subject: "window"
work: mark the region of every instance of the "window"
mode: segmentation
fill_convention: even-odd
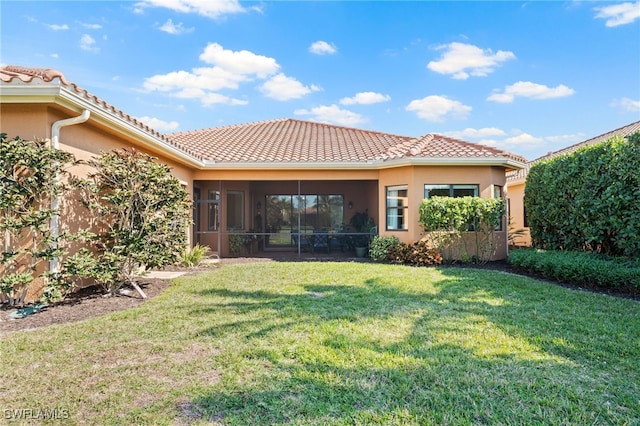
[[[502,199],[503,197],[503,187],[498,185],[494,185],[493,188],[494,189],[493,194],[494,192],[493,197],[495,198]]]
[[[244,229],[244,193],[241,191],[227,191],[227,230],[240,230]]]
[[[220,195],[219,191],[213,190],[209,190],[208,193],[207,206],[208,228],[209,231],[217,231],[219,224],[219,203]]]
[[[391,186],[386,188],[386,230],[407,230],[408,228],[407,214],[408,208],[408,186]]]
[[[428,198],[432,196],[457,197],[464,197],[466,196],[479,197],[479,185],[469,184],[425,184],[424,189],[424,198]],[[473,221],[467,224],[467,230],[472,231],[474,227]]]
[[[453,185],[447,184],[426,184],[424,188],[424,198],[428,198],[431,196],[440,196],[457,197],[472,196],[476,197],[479,196],[479,185],[467,184],[457,184]]]
[[[267,194],[265,198],[266,225],[271,237],[269,243],[271,247],[290,245],[294,241],[291,234],[306,233],[323,230],[341,230],[344,219],[344,196],[337,194],[329,194],[273,195]]]

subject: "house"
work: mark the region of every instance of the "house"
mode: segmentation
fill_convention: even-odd
[[[395,235],[402,241],[410,243],[424,236],[418,220],[418,208],[422,200],[430,194],[456,196],[505,197],[506,172],[524,168],[525,158],[501,150],[434,134],[417,137],[404,136],[293,119],[279,119],[170,134],[162,134],[69,81],[58,70],[7,66],[0,70],[0,132],[25,138],[49,138],[62,149],[72,152],[77,158],[88,159],[104,151],[120,147],[134,147],[155,156],[171,167],[174,175],[184,184],[194,201],[194,224],[190,237],[192,243],[206,244],[222,256],[230,255],[229,240],[238,235],[250,243],[251,251],[296,250],[294,237],[321,231],[343,232],[354,214],[366,212],[374,222],[380,235]],[[495,235],[499,243],[495,259],[506,258],[506,225]],[[72,117],[79,118],[55,134],[54,123]]]
[[[582,147],[596,144],[607,140],[617,135],[624,137],[640,131],[640,120],[628,125],[586,140],[554,152],[550,152],[544,156],[529,162],[522,169],[507,172],[507,186],[509,205],[509,212],[512,229],[522,229],[524,233],[515,240],[516,245],[523,246],[531,246],[531,240],[524,205],[524,198],[526,178],[531,167],[535,163],[562,155],[569,154],[577,150]]]

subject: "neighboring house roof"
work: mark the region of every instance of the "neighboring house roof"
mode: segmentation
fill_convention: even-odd
[[[434,134],[430,134],[417,138],[294,119],[280,119],[206,129],[181,132],[166,135],[160,133],[120,110],[66,80],[62,73],[54,69],[7,66],[0,69],[0,79],[3,89],[0,95],[1,102],[59,102],[66,106],[73,104],[76,108],[88,108],[105,123],[110,120],[118,123],[118,128],[131,132],[133,127],[138,138],[157,147],[165,146],[200,168],[317,168],[380,168],[407,165],[480,165],[503,166],[510,169],[519,169],[525,165],[527,159],[501,150]]]
[[[507,173],[507,182],[514,182],[522,180],[525,180],[532,165],[540,161],[550,159],[562,155],[569,154],[585,146],[588,146],[603,142],[617,135],[624,137],[640,131],[640,120],[622,127],[578,143],[564,148],[557,151],[550,152],[544,156],[528,162],[525,167],[519,170],[510,172]]]

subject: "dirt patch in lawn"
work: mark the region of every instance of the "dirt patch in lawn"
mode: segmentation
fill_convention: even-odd
[[[17,309],[9,307],[5,304],[0,307],[0,336],[7,333],[22,330],[30,330],[57,324],[75,322],[135,307],[145,302],[133,288],[125,287],[123,294],[113,295],[106,295],[101,287],[95,286],[83,289],[67,296],[65,300],[50,305],[38,312],[20,319],[15,319],[10,316]],[[217,265],[194,268],[171,267],[164,270],[171,271],[180,271],[190,275],[229,264],[274,261],[268,258],[232,258],[223,260]],[[143,278],[138,283],[150,300],[160,294],[171,285],[170,280]],[[477,268],[495,270],[523,275],[527,275],[516,269],[504,261],[486,263],[485,265],[451,265],[457,267]],[[585,288],[568,283],[561,283],[546,280],[542,277],[528,274],[532,277],[579,290],[594,291],[615,296],[630,298],[640,301],[640,295],[634,295],[615,293],[606,290]],[[296,258],[277,260],[301,260]]]

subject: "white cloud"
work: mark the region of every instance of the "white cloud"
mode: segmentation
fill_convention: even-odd
[[[587,136],[583,133],[578,133],[574,134],[558,135],[548,136],[544,138],[544,139],[555,144],[560,144],[566,146],[574,144],[585,140]]]
[[[192,72],[182,71],[176,71],[160,75],[155,75],[146,79],[144,83],[144,88],[151,91],[158,91],[165,92],[178,91],[177,96],[185,98],[195,98],[203,96],[208,91],[218,91],[224,89],[237,89],[240,83],[249,79],[243,75],[231,73],[219,67],[211,68],[194,68]]]
[[[244,105],[248,104],[248,101],[233,98],[217,93],[206,93],[202,98],[201,96],[201,101],[204,106],[210,106],[216,104],[222,104],[234,106]]]
[[[269,57],[258,55],[246,50],[234,51],[225,49],[217,43],[211,43],[206,46],[203,52],[198,58],[204,62],[219,67],[227,71],[244,75],[254,74],[260,78],[264,78],[275,73],[280,68],[275,59]]]
[[[340,103],[344,105],[363,104],[372,104],[377,103],[386,102],[391,100],[390,96],[379,93],[373,92],[361,92],[352,97],[346,97],[340,100]]]
[[[220,19],[228,15],[241,13],[246,11],[237,0],[149,0],[145,0],[134,4],[134,11],[141,14],[145,8],[152,7],[158,7],[165,8],[182,13],[191,13],[213,19]]]
[[[87,34],[83,34],[80,40],[79,45],[81,49],[90,52],[95,53],[99,52],[99,48],[95,47],[96,42],[94,38]]]
[[[617,107],[621,109],[626,112],[636,112],[640,111],[640,101],[633,100],[628,98],[624,98],[612,101],[612,106]]]
[[[69,30],[69,26],[66,24],[48,24],[47,27],[52,30],[55,31],[60,31]]]
[[[520,133],[519,135],[504,139],[504,143],[511,146],[523,146],[521,145],[529,146],[534,145],[538,146],[544,144],[544,138],[535,137],[530,134],[526,133]]]
[[[439,122],[450,116],[461,119],[465,119],[471,111],[472,107],[463,104],[458,101],[452,100],[444,96],[433,95],[424,98],[411,101],[406,108],[407,111],[414,111],[421,118],[430,121]]]
[[[59,54],[57,53],[53,53],[49,55],[51,56],[50,57],[55,59],[59,59]]]
[[[459,131],[454,131],[444,132],[445,135],[450,137],[464,140],[471,139],[475,139],[486,138],[492,136],[505,136],[506,132],[501,129],[493,127],[487,127],[478,129],[469,128]]]
[[[606,19],[605,25],[608,27],[612,27],[629,24],[640,18],[640,0],[634,3],[632,2],[621,3],[593,9],[597,11],[596,18]]]
[[[306,115],[311,116],[311,119],[321,122],[330,123],[346,126],[356,126],[365,123],[367,120],[361,115],[348,110],[342,109],[334,103],[333,105],[316,107],[309,110],[305,109],[301,109],[294,111],[294,114],[299,115]]]
[[[470,76],[486,76],[490,73],[503,62],[517,58],[512,52],[500,50],[494,54],[491,49],[482,49],[476,46],[457,42],[454,42],[447,45],[438,46],[438,50],[447,49],[439,60],[429,62],[427,68],[435,72],[443,74],[450,74],[455,79],[460,79],[464,80]]]
[[[265,79],[274,74],[280,68],[275,59],[255,54],[246,50],[238,51],[228,50],[216,43],[210,43],[198,58],[211,66],[194,68],[190,71],[181,70],[152,76],[145,79],[143,86],[145,90],[165,92],[172,96],[187,99],[199,99],[203,105],[207,106],[215,104],[242,105],[247,104],[247,100],[234,99],[216,92],[225,89],[235,90],[239,88],[240,84],[257,79]]]
[[[564,85],[559,85],[553,88],[540,84],[529,82],[520,81],[518,82],[506,87],[502,93],[497,92],[489,96],[486,100],[502,103],[509,103],[513,102],[516,96],[534,99],[546,99],[564,97],[570,96],[574,94],[574,90]]]
[[[98,24],[95,24],[81,23],[82,27],[86,28],[87,29],[97,30],[102,28],[102,25]]]
[[[324,41],[315,41],[309,48],[309,52],[319,55],[333,54],[337,52],[337,48],[332,44],[330,44]]]
[[[144,117],[136,117],[137,120],[144,123],[150,127],[162,133],[170,132],[175,131],[179,126],[179,122],[175,121],[168,122],[154,117],[142,116]]]
[[[312,92],[318,91],[322,90],[316,85],[306,86],[304,85],[294,78],[285,75],[280,73],[266,81],[261,87],[260,90],[268,97],[276,100],[283,101],[300,98]]]
[[[169,34],[178,35],[184,33],[189,33],[194,31],[194,27],[188,28],[184,27],[183,23],[174,24],[172,19],[168,19],[165,23],[158,27],[160,30]]]

